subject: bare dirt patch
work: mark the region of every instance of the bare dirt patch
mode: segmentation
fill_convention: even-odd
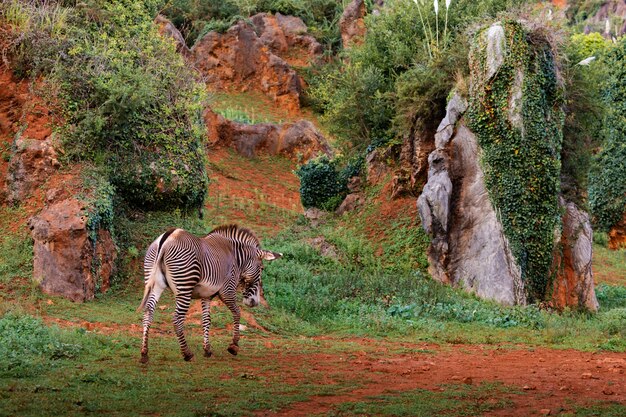
[[[400,393],[417,389],[444,391],[446,384],[478,384],[486,382],[498,382],[515,389],[506,396],[514,403],[514,407],[489,413],[490,415],[523,416],[541,415],[541,410],[550,410],[552,415],[599,401],[623,404],[626,399],[626,360],[623,354],[581,352],[573,350],[556,350],[524,347],[510,348],[475,345],[456,345],[449,347],[423,344],[412,346],[416,353],[372,355],[362,352],[355,356],[348,357],[337,354],[322,354],[305,357],[294,355],[281,358],[281,367],[288,368],[311,362],[313,369],[337,378],[349,378],[363,385],[348,393],[329,396],[313,397],[304,402],[294,404],[287,409],[276,412],[259,412],[263,416],[305,416],[322,414],[333,410],[336,405],[341,403],[365,401],[376,395]],[[391,344],[374,341],[362,340],[362,344],[368,347],[375,345],[382,351],[389,348]],[[422,353],[430,350],[437,353]]]

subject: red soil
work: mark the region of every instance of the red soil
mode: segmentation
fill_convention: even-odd
[[[539,415],[542,410],[549,410],[554,414],[599,401],[622,403],[626,400],[626,360],[623,354],[603,353],[586,353],[570,350],[531,349],[521,346],[515,349],[476,345],[456,345],[444,349],[436,345],[422,345],[402,344],[404,348],[416,352],[405,354],[385,354],[391,345],[385,342],[364,339],[357,342],[367,347],[376,347],[381,354],[374,356],[362,352],[356,357],[343,357],[339,355],[323,354],[307,357],[295,355],[281,356],[280,365],[286,369],[304,363],[309,363],[322,375],[357,381],[363,385],[348,393],[328,396],[314,397],[276,413],[262,411],[259,415],[307,416],[331,411],[335,405],[346,402],[365,401],[369,397],[382,394],[396,394],[417,389],[444,391],[443,384],[479,384],[485,382],[497,382],[514,387],[519,391],[505,394],[515,405],[509,408],[493,411],[488,415],[517,416]],[[494,393],[493,402],[502,399],[502,394]],[[420,353],[428,349],[437,353]]]

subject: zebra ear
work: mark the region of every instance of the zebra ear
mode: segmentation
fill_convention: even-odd
[[[278,253],[270,251],[262,250],[261,257],[262,259],[270,261],[278,259],[282,257],[283,256],[282,253]]]

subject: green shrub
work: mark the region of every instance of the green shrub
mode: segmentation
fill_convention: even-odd
[[[609,44],[599,33],[593,33],[588,35],[578,34],[572,36],[567,43],[565,49],[566,61],[562,69],[566,81],[565,92],[565,121],[563,129],[563,145],[561,155],[562,164],[561,181],[562,193],[568,201],[572,201],[582,207],[587,207],[587,193],[589,172],[591,166],[593,152],[603,143],[603,118],[606,111],[602,95],[602,86],[607,75],[607,68],[603,59]],[[580,63],[591,57],[596,58],[586,65]]]
[[[93,160],[107,168],[110,181],[125,200],[136,206],[149,208],[162,207],[196,207],[201,205],[205,197],[208,181],[206,173],[204,152],[205,128],[202,117],[206,92],[204,87],[176,52],[172,42],[160,36],[152,20],[157,11],[157,1],[119,1],[88,1],[76,7],[62,8],[62,13],[43,2],[19,3],[25,13],[43,17],[31,24],[16,26],[11,43],[11,52],[22,59],[17,62],[31,74],[42,73],[46,76],[51,101],[58,108],[62,126],[62,139],[66,157],[72,160]],[[62,30],[53,31],[54,25],[47,22],[51,19],[60,20],[63,15]],[[27,40],[42,39],[48,35],[50,45],[41,45]],[[52,55],[56,58],[49,64],[40,58]],[[0,8],[5,16],[9,6],[3,4]]]
[[[336,161],[330,161],[326,156],[310,161],[306,164],[300,167],[296,172],[300,179],[300,194],[303,206],[307,208],[314,207],[332,211],[341,203],[341,199],[347,194],[347,180],[336,167]]]
[[[600,305],[600,310],[610,310],[616,308],[626,308],[626,287],[620,286],[613,286],[604,284],[600,284],[596,289],[596,296],[598,301]]]
[[[607,55],[605,62],[608,73],[607,83],[603,86],[605,96],[606,110],[604,121],[604,142],[600,151],[594,160],[589,179],[589,200],[595,223],[600,230],[607,231],[619,221],[626,210],[626,149],[626,37],[622,37]]]

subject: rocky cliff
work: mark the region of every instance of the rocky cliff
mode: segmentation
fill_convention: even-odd
[[[433,240],[429,249],[430,273],[439,281],[462,287],[484,298],[493,299],[505,304],[524,304],[528,302],[549,302],[556,307],[573,306],[597,310],[590,265],[591,255],[591,229],[588,217],[571,203],[559,202],[560,152],[563,120],[557,66],[548,40],[542,32],[528,29],[518,22],[497,22],[476,34],[470,56],[471,79],[469,102],[457,94],[449,102],[446,116],[438,128],[435,138],[436,149],[429,156],[428,181],[417,203],[423,226]]]

